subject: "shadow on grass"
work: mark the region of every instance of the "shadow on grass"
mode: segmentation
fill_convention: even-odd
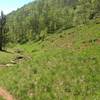
[[[2,52],[13,54],[14,53],[6,50],[0,50]]]

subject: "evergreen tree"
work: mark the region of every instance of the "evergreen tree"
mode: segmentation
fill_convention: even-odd
[[[6,17],[3,13],[3,11],[1,11],[0,22],[0,50],[3,50],[3,46],[4,47],[6,43],[6,39],[5,28],[6,21]]]

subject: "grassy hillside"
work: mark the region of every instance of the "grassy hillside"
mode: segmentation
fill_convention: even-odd
[[[60,30],[56,33],[53,35],[48,36],[44,41],[40,41],[36,43],[29,43],[22,45],[16,45],[14,48],[10,48],[12,53],[5,53],[0,52],[0,63],[2,64],[6,64],[8,63],[17,56],[22,55],[26,58],[11,67],[4,67],[0,68],[0,86],[6,88],[14,96],[16,100],[95,100],[99,100],[100,96],[100,24],[90,24],[90,25],[73,28],[68,30],[60,31]],[[21,52],[16,52],[16,50],[21,50]]]

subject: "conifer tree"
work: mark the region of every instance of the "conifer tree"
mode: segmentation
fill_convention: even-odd
[[[3,13],[3,11],[1,11],[0,22],[0,50],[2,51],[4,46],[5,46],[6,41],[5,43],[6,40],[5,29],[6,20],[6,17]]]

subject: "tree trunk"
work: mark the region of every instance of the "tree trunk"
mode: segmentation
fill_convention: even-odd
[[[3,43],[2,38],[2,28],[0,28],[0,51],[2,51],[2,41]]]
[[[2,46],[0,46],[0,51],[2,51]]]

